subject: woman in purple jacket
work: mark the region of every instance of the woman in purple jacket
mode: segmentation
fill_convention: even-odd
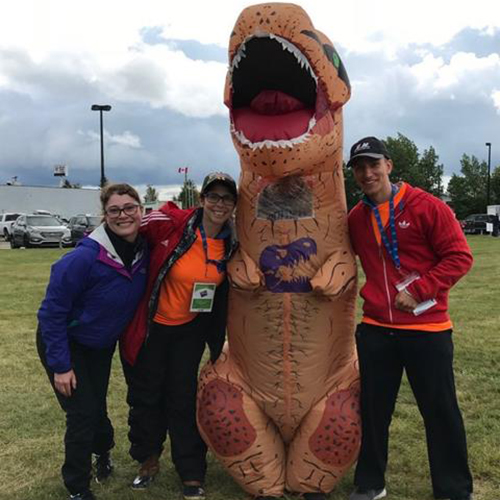
[[[104,223],[77,244],[75,249],[64,256],[53,265],[47,291],[38,313],[39,325],[37,336],[38,352],[60,405],[66,414],[65,457],[62,472],[64,483],[72,499],[91,500],[95,498],[90,488],[92,454],[96,454],[95,477],[98,483],[108,477],[112,470],[110,451],[114,444],[114,431],[107,413],[106,399],[112,359],[116,343],[133,315],[146,286],[147,266],[146,249],[138,233],[142,217],[141,199],[135,189],[126,184],[113,184],[102,190],[101,197]]]

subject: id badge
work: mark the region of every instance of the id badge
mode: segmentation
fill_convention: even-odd
[[[395,286],[398,292],[400,292],[407,288],[410,284],[419,279],[420,279],[420,275],[416,272],[411,272],[413,273],[408,274],[403,280],[395,284]]]
[[[192,295],[191,302],[190,312],[210,312],[212,311],[216,288],[216,283],[203,283],[195,282],[193,287],[193,291]]]
[[[396,289],[400,292],[406,289],[410,284],[419,279],[420,279],[420,275],[416,272],[413,272],[408,275],[401,281],[395,284]],[[413,315],[417,316],[421,314],[436,305],[437,301],[434,299],[430,299],[423,302],[419,303],[413,311]]]

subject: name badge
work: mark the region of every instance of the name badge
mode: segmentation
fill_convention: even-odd
[[[400,292],[407,288],[410,284],[419,279],[420,279],[420,275],[416,272],[411,272],[413,273],[408,274],[403,280],[395,284],[396,289]]]
[[[212,311],[216,288],[216,283],[203,283],[195,282],[194,284],[191,302],[190,312],[210,312]]]
[[[400,292],[406,289],[410,284],[419,279],[420,279],[420,275],[416,272],[412,272],[412,273],[405,277],[405,279],[395,284],[396,289]],[[425,301],[418,304],[413,311],[413,315],[417,316],[421,314],[436,305],[437,301],[434,299],[430,299]]]

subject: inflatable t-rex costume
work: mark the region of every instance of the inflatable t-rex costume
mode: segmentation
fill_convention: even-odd
[[[237,211],[237,229],[241,247],[227,269],[232,283],[228,317],[228,345],[215,365],[207,365],[201,374],[198,399],[198,425],[207,444],[241,486],[252,495],[282,496],[284,489],[296,492],[329,492],[358,456],[360,436],[357,359],[355,354],[354,329],[356,266],[348,239],[342,160],[342,105],[350,98],[350,88],[346,72],[330,40],[314,28],[307,14],[298,5],[271,3],[247,7],[239,16],[229,43],[230,66],[226,82],[225,101],[230,110],[232,138],[241,160],[240,190]]]

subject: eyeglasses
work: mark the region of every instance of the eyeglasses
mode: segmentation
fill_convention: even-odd
[[[122,212],[129,216],[132,216],[136,214],[138,209],[141,206],[138,204],[128,204],[121,208],[117,206],[112,206],[106,209],[105,212],[110,218],[118,218]]]
[[[211,204],[217,204],[221,200],[223,204],[227,206],[233,206],[236,202],[235,198],[231,195],[224,195],[222,196],[218,194],[213,192],[209,192],[203,197]]]

